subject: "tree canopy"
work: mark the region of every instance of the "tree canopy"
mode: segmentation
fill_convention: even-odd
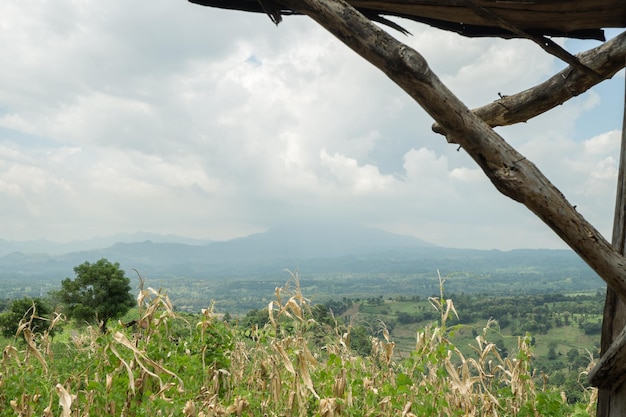
[[[68,317],[89,322],[98,321],[101,331],[105,333],[108,320],[120,317],[135,305],[135,301],[130,292],[130,279],[125,276],[125,272],[120,269],[119,263],[112,263],[103,258],[93,264],[86,262],[74,268],[76,279],[65,278],[62,282],[62,287],[58,294],[59,299],[64,306]]]
[[[51,311],[47,304],[42,300],[38,298],[33,299],[27,298],[21,298],[13,301],[8,311],[4,312],[0,315],[0,329],[4,337],[11,337],[15,336],[20,325],[25,321],[31,321],[30,329],[34,332],[42,332],[49,327],[49,318]]]

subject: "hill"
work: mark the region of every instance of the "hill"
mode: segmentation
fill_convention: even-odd
[[[120,242],[101,248],[57,254],[14,252],[0,257],[0,289],[7,298],[42,295],[59,286],[62,279],[73,276],[73,268],[86,261],[93,262],[103,258],[119,263],[129,276],[134,276],[133,269],[149,280],[147,285],[167,289],[172,299],[182,310],[195,311],[205,307],[214,299],[222,312],[241,313],[265,305],[271,298],[275,287],[283,285],[289,276],[284,269],[301,271],[301,283],[306,293],[320,300],[345,297],[391,296],[400,294],[425,295],[439,294],[438,271],[447,278],[446,291],[452,293],[517,294],[592,291],[605,288],[604,283],[571,250],[515,250],[511,251],[454,249],[439,247],[419,239],[353,225],[327,224],[287,225],[243,238],[220,242],[194,241],[185,243],[184,238],[153,236],[155,240]]]
[[[217,242],[187,239],[175,236],[164,236],[141,233],[130,235],[120,235],[88,241],[59,244],[48,241],[14,242],[2,241],[0,246],[5,252],[14,249],[0,258],[0,270],[6,273],[21,271],[24,275],[52,274],[62,271],[67,275],[74,266],[86,261],[94,261],[104,257],[118,262],[126,269],[148,270],[158,273],[181,273],[181,271],[210,272],[215,269],[222,270],[230,265],[236,266],[249,265],[252,270],[258,265],[290,264],[308,259],[338,257],[374,253],[391,250],[411,250],[434,246],[415,237],[399,235],[375,229],[346,225],[340,226],[325,223],[307,226],[284,226],[271,229],[265,232],[227,241]],[[110,244],[114,238],[123,239]],[[139,242],[140,237],[150,238]],[[83,243],[85,248],[76,251]]]

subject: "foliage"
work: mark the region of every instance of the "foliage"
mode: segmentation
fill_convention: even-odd
[[[4,337],[15,337],[21,325],[26,321],[30,321],[29,328],[35,333],[40,333],[49,328],[49,322],[51,313],[51,309],[42,299],[38,298],[33,299],[27,298],[23,298],[12,301],[9,310],[0,314],[0,328]]]
[[[86,262],[74,268],[76,279],[65,278],[62,282],[62,287],[56,294],[65,307],[65,312],[69,317],[90,322],[99,321],[102,332],[106,331],[108,320],[120,317],[136,304],[130,292],[130,280],[125,275],[124,271],[119,268],[119,263],[111,263],[104,258],[92,264]]]
[[[217,319],[210,307],[195,315],[175,313],[168,296],[159,290],[141,289],[139,296],[139,314],[133,326],[111,325],[111,331],[104,334],[89,327],[80,331],[69,331],[70,339],[51,343],[47,332],[34,339],[29,329],[23,333],[29,348],[22,351],[12,344],[5,346],[0,364],[0,407],[7,416],[71,416],[75,415],[166,416],[321,416],[590,416],[593,409],[594,391],[589,390],[573,405],[558,391],[537,387],[533,378],[530,336],[519,337],[517,346],[505,358],[488,338],[491,320],[476,337],[472,355],[462,354],[449,337],[458,328],[447,324],[457,314],[453,301],[441,297],[429,299],[439,313],[438,321],[417,332],[414,349],[408,357],[401,359],[395,355],[395,344],[383,323],[379,327],[380,339],[369,336],[370,354],[361,356],[352,347],[353,328],[338,322],[303,296],[298,285],[298,277],[295,273],[291,282],[275,291],[275,299],[267,307],[268,323],[260,327],[255,323],[249,328],[234,326]]]

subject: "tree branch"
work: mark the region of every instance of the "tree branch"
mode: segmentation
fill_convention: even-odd
[[[510,95],[471,111],[491,126],[504,126],[526,121],[549,110],[586,91],[604,79],[609,79],[626,65],[626,31],[599,46],[577,55],[581,63],[602,76],[601,80],[592,77],[574,67],[570,66],[561,71],[539,85],[513,95]],[[445,134],[440,125],[436,122],[432,128],[436,133]]]
[[[420,104],[443,128],[449,140],[461,145],[483,170],[497,189],[505,195],[525,205],[551,228],[601,276],[622,298],[626,300],[626,259],[616,252],[597,230],[580,215],[561,193],[535,166],[513,148],[481,119],[472,113],[438,78],[431,70],[423,57],[414,50],[396,40],[369,20],[343,0],[280,0],[281,4],[308,15],[360,55],[381,70]]]

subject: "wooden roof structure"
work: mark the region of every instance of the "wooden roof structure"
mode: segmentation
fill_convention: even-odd
[[[603,28],[626,27],[626,0],[508,0],[504,1],[488,0],[348,0],[348,3],[371,20],[386,24],[399,30],[404,31],[398,24],[388,20],[385,16],[396,16],[424,23],[441,29],[455,32],[468,37],[500,37],[504,38],[525,37],[518,32],[543,36],[604,40]],[[281,5],[279,0],[189,0],[196,4],[220,8],[254,12],[267,13],[275,23],[279,23],[284,15],[301,14],[297,11]]]

